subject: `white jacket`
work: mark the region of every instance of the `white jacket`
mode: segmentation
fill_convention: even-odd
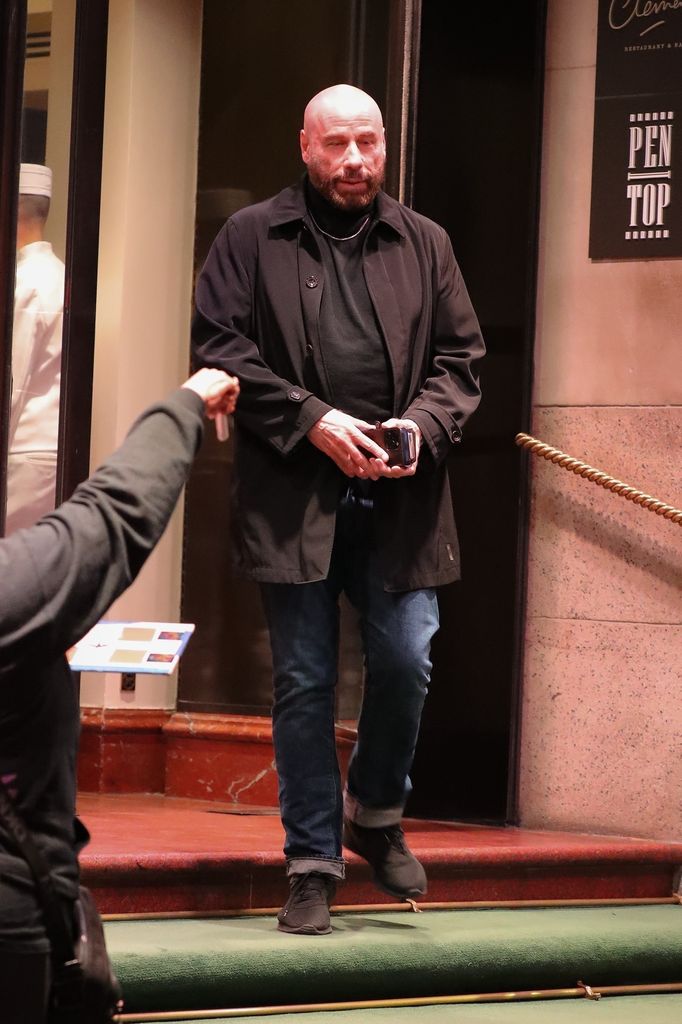
[[[12,396],[10,422],[7,487],[6,533],[30,525],[54,507],[57,459],[64,285],[64,264],[53,252],[50,242],[38,241],[24,246],[17,255],[12,353]]]

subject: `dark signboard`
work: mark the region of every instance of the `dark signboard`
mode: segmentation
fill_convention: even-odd
[[[682,154],[680,150],[682,127],[682,0],[599,0],[599,13],[589,256],[593,258],[629,259],[682,256]]]

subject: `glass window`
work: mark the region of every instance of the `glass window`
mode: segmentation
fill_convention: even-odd
[[[6,533],[28,526],[54,507],[57,471],[65,271],[66,225],[68,202],[70,134],[75,3],[54,0],[28,0],[16,247],[16,267],[11,357],[11,405],[8,447]]]

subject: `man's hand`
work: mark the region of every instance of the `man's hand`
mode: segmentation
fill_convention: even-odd
[[[380,467],[384,467],[388,457],[387,453],[368,437],[366,431],[372,430],[372,424],[356,418],[333,408],[319,419],[308,432],[307,436],[311,443],[331,458],[347,476],[377,480],[381,474]]]
[[[235,411],[239,388],[238,378],[227,375],[223,370],[208,368],[203,368],[191,376],[182,386],[194,391],[201,397],[205,405],[205,413],[208,418],[213,419],[220,415],[230,415]]]
[[[395,479],[414,475],[416,471],[418,463],[422,437],[420,429],[414,420],[393,418],[384,422],[382,426],[386,428],[402,427],[406,427],[412,430],[415,436],[415,460],[411,465],[406,467],[400,466],[389,466],[384,463],[370,458],[371,463],[375,464],[374,468],[380,477],[394,478]]]

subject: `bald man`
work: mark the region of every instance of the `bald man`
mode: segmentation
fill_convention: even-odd
[[[383,193],[385,139],[381,113],[373,98],[350,85],[336,85],[317,94],[306,107],[299,145],[306,172],[301,183],[234,215],[218,234],[197,284],[193,342],[198,364],[222,368],[240,377],[231,514],[233,560],[237,575],[260,583],[271,640],[274,683],[273,731],[290,893],[277,921],[281,931],[316,935],[331,932],[329,905],[344,874],[343,845],[369,861],[377,884],[394,898],[411,900],[426,892],[425,870],[406,845],[400,819],[411,787],[409,776],[431,669],[430,642],[438,626],[436,587],[459,577],[459,555],[445,461],[480,399],[475,365],[485,351],[479,328],[446,231]],[[335,745],[334,711],[338,650],[338,600],[344,591],[358,612],[365,657],[364,699],[345,789],[341,785]]]

